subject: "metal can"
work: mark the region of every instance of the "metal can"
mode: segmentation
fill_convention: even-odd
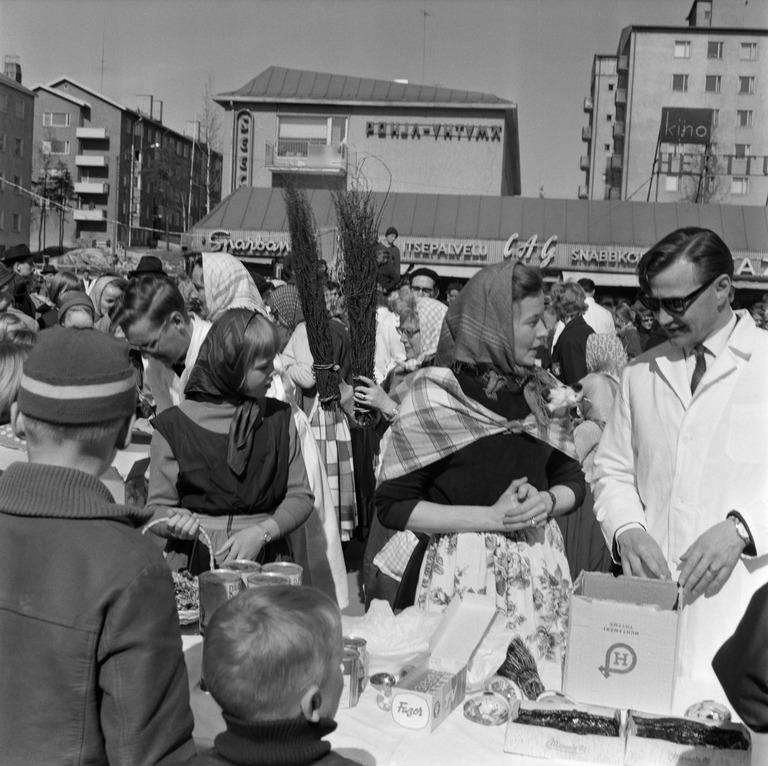
[[[218,570],[200,573],[198,580],[199,584],[199,607],[200,635],[204,634],[205,628],[216,610],[230,599],[235,597],[244,587],[242,579],[238,572]]]
[[[343,687],[339,704],[339,708],[348,708],[356,706],[358,702],[360,691],[359,679],[360,661],[360,656],[356,649],[350,648],[344,648],[342,658],[343,680]]]
[[[221,565],[221,569],[225,571],[232,571],[239,572],[243,580],[244,584],[248,585],[246,581],[248,575],[254,573],[258,573],[262,571],[262,567],[258,562],[240,559],[238,560],[231,561]]]
[[[303,576],[303,567],[295,563],[282,561],[284,562],[273,562],[262,565],[262,571],[265,573],[278,573],[289,578],[292,585],[301,585]]]
[[[369,673],[369,660],[367,650],[367,643],[365,639],[354,637],[348,637],[344,636],[343,643],[345,648],[351,648],[357,651],[360,659],[359,678],[359,690],[361,695],[365,687]]]
[[[284,585],[292,585],[288,577],[284,575],[276,573],[262,571],[262,572],[247,574],[245,581],[246,587],[250,589],[267,586]]]

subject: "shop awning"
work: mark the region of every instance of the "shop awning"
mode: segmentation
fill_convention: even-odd
[[[626,287],[639,288],[638,280],[635,274],[613,273],[608,273],[593,271],[569,271],[563,270],[562,275],[563,281],[576,281],[586,277],[592,280],[597,286],[610,287]]]

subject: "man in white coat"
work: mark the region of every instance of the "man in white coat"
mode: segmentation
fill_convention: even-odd
[[[616,335],[615,324],[613,314],[608,310],[598,304],[595,299],[595,285],[594,281],[588,278],[583,278],[578,280],[578,284],[584,289],[587,308],[583,316],[586,323],[597,333]]]
[[[691,703],[708,697],[727,702],[710,665],[716,651],[733,632],[753,593],[768,580],[768,341],[768,333],[757,329],[748,312],[732,311],[729,299],[734,266],[730,250],[713,231],[688,227],[674,232],[649,249],[638,265],[642,299],[668,334],[669,340],[635,359],[624,371],[621,387],[594,461],[593,485],[596,516],[616,561],[620,561],[625,575],[676,579],[683,588],[684,602],[679,667],[675,687],[674,712],[682,712]]]

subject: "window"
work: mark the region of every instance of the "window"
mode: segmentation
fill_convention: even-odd
[[[606,120],[607,122],[611,122],[612,118],[612,115],[610,114],[606,114]]]
[[[24,143],[23,138],[16,137],[14,140],[14,156],[19,157],[24,157]]]
[[[614,90],[614,83],[609,83],[608,86],[608,91],[611,92]]]
[[[713,111],[712,126],[715,127],[719,125],[720,110],[718,109],[714,109],[713,108],[712,113]]]
[[[70,141],[54,140],[44,140],[42,143],[42,148],[43,154],[50,155],[68,155],[70,150]]]
[[[43,117],[43,125],[49,127],[68,127],[70,124],[70,113],[66,112],[44,112]]]
[[[688,74],[673,74],[673,78],[672,87],[673,91],[684,92],[688,90]]]
[[[21,193],[21,177],[18,175],[13,175],[13,182],[14,186],[13,190],[15,194],[20,195]]]
[[[748,194],[749,182],[749,177],[733,177],[731,184],[731,193],[734,195],[744,195]]]
[[[604,144],[604,151],[609,152],[611,152],[611,147],[609,143],[605,143],[607,144]]]
[[[14,232],[21,232],[21,215],[18,213],[12,213],[12,228]]]
[[[737,143],[735,146],[735,157],[740,159],[751,156],[751,144]]]
[[[4,132],[0,134],[0,152],[5,152],[6,150],[6,133]]]
[[[6,113],[7,111],[8,99],[8,95],[5,93],[0,93],[0,112]]]
[[[308,157],[309,145],[330,145],[338,148],[346,139],[347,119],[342,117],[282,115],[278,117],[277,138],[277,154],[281,157]]]
[[[0,193],[4,192],[5,190],[4,175],[1,171],[0,174]]]
[[[673,176],[665,176],[665,190],[669,192],[675,192],[679,191],[680,187],[680,177],[675,175]]]
[[[719,93],[721,90],[721,83],[722,79],[721,75],[707,75],[705,79],[705,91],[710,92]]]
[[[4,229],[4,211],[0,211],[0,230]]]
[[[755,76],[741,76],[738,78],[739,82],[739,94],[754,94],[755,90]]]
[[[24,119],[26,112],[26,106],[24,102],[20,99],[15,99],[15,116],[19,119]]]
[[[674,48],[674,58],[690,58],[690,41],[675,41]]]
[[[707,47],[707,58],[712,59],[723,59],[723,42],[721,41],[714,42],[710,41]]]
[[[740,48],[740,60],[757,60],[757,43],[741,43]]]
[[[738,127],[751,127],[753,119],[753,110],[737,110],[736,115],[736,123]]]

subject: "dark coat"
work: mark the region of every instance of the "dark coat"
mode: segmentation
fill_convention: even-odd
[[[186,763],[195,753],[187,674],[183,656],[172,579],[158,547],[136,529],[149,517],[142,511],[116,505],[106,487],[96,478],[77,470],[37,464],[15,463],[0,478],[0,701],[0,739],[3,764],[106,764],[129,766]]]
[[[568,385],[572,385],[580,380],[588,373],[586,362],[586,345],[588,336],[595,332],[586,322],[582,316],[578,316],[567,323],[556,343],[552,353],[551,369],[554,375]]]

